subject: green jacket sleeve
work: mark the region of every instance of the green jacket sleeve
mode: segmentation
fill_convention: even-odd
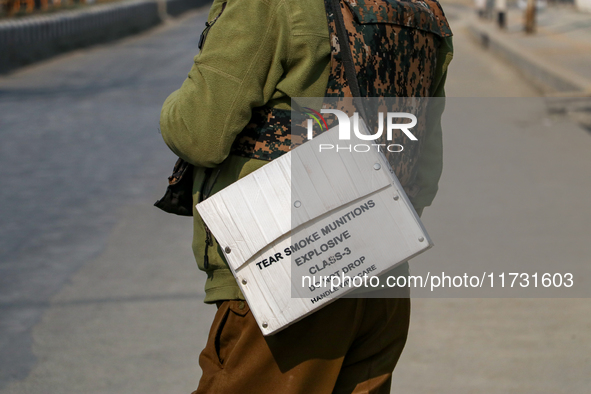
[[[413,205],[419,210],[431,204],[438,190],[438,183],[441,176],[443,166],[441,117],[445,106],[445,92],[444,87],[447,75],[447,68],[453,57],[453,45],[451,36],[442,40],[442,44],[438,51],[437,69],[435,74],[434,89],[430,97],[427,125],[428,130],[426,139],[423,145],[419,161],[416,182],[419,187],[419,192],[412,200]]]
[[[262,106],[271,99],[277,84],[284,72],[290,41],[289,23],[285,0],[228,0],[225,9],[210,29],[201,52],[194,59],[194,64],[180,89],[174,92],[166,99],[161,112],[160,127],[164,141],[176,155],[195,165],[203,167],[213,167],[222,162],[229,154],[232,143],[239,132],[247,125],[254,107]],[[222,1],[216,0],[210,13],[210,22],[222,10]]]

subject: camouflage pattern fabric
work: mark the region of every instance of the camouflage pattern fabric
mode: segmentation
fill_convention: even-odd
[[[402,131],[393,132],[393,141],[379,140],[376,143],[389,144],[399,144],[405,147],[402,152],[385,152],[387,158],[402,185],[411,198],[419,191],[414,185],[422,142],[425,140],[428,113],[427,100],[411,99],[430,96],[434,77],[440,38],[449,36],[452,34],[444,14],[438,2],[433,0],[420,1],[368,0],[342,0],[340,3],[358,80],[360,93],[365,97],[398,97],[396,104],[386,107],[383,103],[376,108],[366,109],[368,116],[378,112],[410,112],[417,116],[418,123],[412,130],[418,141],[411,141]],[[334,12],[330,1],[325,0],[327,11],[332,50],[331,69],[326,97],[352,97],[351,91],[345,75],[339,41],[336,32]],[[352,115],[355,109],[336,104],[338,108]],[[376,124],[375,120],[367,119],[370,126]]]
[[[366,97],[429,97],[436,64],[439,37],[451,36],[451,31],[439,4],[435,1],[406,2],[391,0],[342,0],[340,4],[358,77],[361,94]],[[325,0],[332,48],[331,70],[327,92],[327,97],[352,97],[346,78],[335,25],[334,11],[330,1]]]
[[[417,1],[375,0],[341,0],[340,4],[358,79],[360,92],[363,97],[404,97],[395,108],[380,105],[378,109],[366,110],[367,114],[381,112],[411,112],[417,116],[419,122],[412,130],[418,141],[411,141],[403,132],[394,133],[392,141],[377,141],[377,143],[404,145],[404,151],[396,153],[386,152],[387,157],[401,183],[411,197],[419,190],[413,190],[413,183],[416,176],[418,159],[427,128],[427,110],[426,100],[413,100],[408,98],[428,97],[432,90],[440,38],[453,35],[439,3],[435,0]],[[269,160],[279,157],[297,144],[291,142],[289,112],[264,107],[255,110],[250,123],[238,137],[231,153],[247,157]],[[325,97],[330,98],[342,98],[353,97],[345,75],[339,41],[336,33],[335,16],[330,0],[325,0],[331,48],[330,73]],[[352,115],[355,110],[350,104],[351,100],[336,103],[332,100],[323,107],[340,109]],[[329,128],[334,124],[335,117],[330,116],[326,118]],[[373,119],[367,119],[370,125],[374,123]]]
[[[291,140],[291,111],[287,110],[274,109],[269,107],[260,107],[253,110],[252,116],[249,123],[236,139],[231,149],[231,154],[241,156],[270,161],[279,157],[290,150]]]

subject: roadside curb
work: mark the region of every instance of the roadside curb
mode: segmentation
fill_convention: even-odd
[[[206,5],[211,0],[131,0],[115,4],[96,5],[83,10],[61,12],[51,15],[35,16],[0,22],[0,73],[6,73],[22,66],[74,49],[110,41],[146,30],[162,22],[167,15],[176,16],[190,9]]]
[[[543,92],[550,95],[558,93],[567,94],[571,92],[579,95],[585,92],[591,92],[591,82],[585,78],[575,75],[570,71],[559,66],[547,64],[543,60],[528,52],[518,45],[514,44],[502,33],[495,30],[494,26],[483,26],[474,21],[469,21],[467,24],[468,31],[482,46],[502,57],[522,72],[523,75],[531,82],[543,90]]]

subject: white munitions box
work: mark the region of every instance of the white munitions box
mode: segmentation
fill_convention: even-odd
[[[356,288],[365,275],[370,278],[382,274],[431,247],[432,242],[384,155],[374,147],[363,152],[368,142],[354,139],[339,142],[338,127],[334,127],[229,186],[197,205],[197,209],[217,240],[263,334],[270,335],[301,319]]]

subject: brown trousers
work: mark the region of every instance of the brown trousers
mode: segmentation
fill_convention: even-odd
[[[211,328],[206,346],[200,355],[199,362],[203,372],[198,388],[193,394],[360,394],[381,394],[390,392],[391,375],[406,342],[410,312],[410,300],[406,298],[384,299],[351,299],[338,300],[280,332],[267,338],[263,336],[247,304],[243,301],[225,301],[218,304],[218,310]]]

